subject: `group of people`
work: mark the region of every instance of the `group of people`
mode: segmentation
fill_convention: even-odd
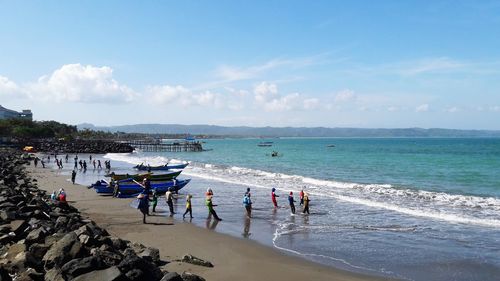
[[[244,195],[243,200],[243,204],[245,208],[248,218],[251,218],[252,206],[252,202],[251,197],[250,188],[248,188]],[[303,208],[302,213],[309,214],[309,201],[310,203],[309,195],[302,189],[299,194],[300,200],[300,204]],[[295,201],[294,196],[292,191],[290,191],[288,198],[290,209],[292,214],[296,214]],[[276,193],[276,189],[272,187],[271,194],[271,200],[273,204],[274,208],[279,208],[277,200],[278,195]]]
[[[63,188],[62,188],[56,193],[55,189],[51,195],[51,200],[60,202],[61,203],[67,203],[66,196],[66,194]]]
[[[39,161],[42,166],[42,168],[45,168],[45,164],[44,160],[37,157],[35,157],[34,160],[34,165],[36,169],[36,166],[37,168]]]
[[[146,216],[149,215],[149,202],[152,201],[153,212],[156,212],[159,196],[155,190],[152,191],[152,200],[149,199],[150,187],[149,179],[145,178],[142,184],[144,192],[138,195],[139,205],[138,203],[138,208],[143,214],[143,223],[146,223]],[[205,204],[208,210],[208,215],[207,220],[213,218],[218,221],[222,220],[217,214],[214,207],[218,206],[212,202],[214,194],[212,189],[208,188],[205,194]],[[165,194],[165,199],[168,206],[171,218],[175,214],[174,209],[174,200],[177,200],[177,194],[171,187]],[[243,200],[243,204],[245,208],[247,217],[252,218],[252,204],[250,188],[247,188]],[[302,213],[309,214],[309,203],[310,201],[308,193],[301,190],[299,195],[300,199],[300,206],[303,206]],[[188,213],[191,218],[193,218],[192,211],[192,195],[188,194],[186,197],[186,208],[183,217],[184,219]],[[296,214],[295,201],[292,190],[288,196],[288,200],[290,208],[292,214]],[[277,197],[280,197],[276,193],[276,189],[272,187],[271,198],[274,208],[278,208]]]

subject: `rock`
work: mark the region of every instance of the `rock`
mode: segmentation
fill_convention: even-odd
[[[185,281],[205,281],[205,279],[197,275],[187,272],[183,272],[182,275],[182,280]]]
[[[65,280],[62,275],[61,271],[58,269],[53,268],[46,272],[45,276],[44,277],[44,281],[65,281]]]
[[[184,255],[182,259],[182,262],[184,262],[196,265],[207,267],[213,267],[213,265],[211,262],[207,261],[201,259],[188,254],[189,255]]]
[[[160,269],[154,264],[146,260],[141,258],[134,254],[130,254],[130,251],[125,251],[129,253],[129,254],[125,256],[118,266],[118,267],[122,272],[126,272],[130,271],[134,269],[141,269],[144,273],[144,280],[159,280],[163,275]]]
[[[97,250],[94,255],[98,257],[102,260],[102,262],[108,266],[113,266],[117,265],[121,262],[123,257],[119,254],[108,251],[103,251]]]
[[[52,245],[44,256],[42,260],[44,261],[47,268],[51,268],[55,265],[60,266],[72,259],[76,258],[81,251],[81,243],[77,240],[77,236],[74,232],[70,232],[63,237]]]
[[[122,274],[119,269],[115,266],[114,266],[107,269],[93,271],[79,276],[72,280],[75,281],[99,281],[103,280],[112,281],[118,280],[121,278]]]
[[[12,279],[8,273],[8,272],[4,267],[0,266],[0,280],[3,281],[11,281]]]
[[[115,237],[110,237],[113,248],[117,250],[121,250],[125,249],[127,245],[125,241],[119,238]]]
[[[20,253],[25,252],[26,250],[26,245],[21,243],[16,243],[18,244],[14,244],[9,247],[7,252],[4,258],[8,260],[11,260]]]
[[[128,279],[128,280],[133,281],[137,281],[144,280],[144,272],[139,269],[132,269],[132,270],[127,272],[125,275]]]
[[[56,242],[60,240],[65,234],[58,233],[50,236],[45,237],[45,244],[49,246],[51,246]]]
[[[27,270],[23,272],[16,278],[14,279],[17,281],[24,280],[43,281],[44,279],[44,273],[37,272],[36,270],[32,268],[28,268]]]
[[[39,228],[34,230],[29,233],[26,237],[26,243],[30,244],[35,243],[41,242],[45,237],[47,234],[47,232],[41,227]]]
[[[137,255],[147,260],[156,264],[159,264],[160,260],[160,254],[158,249],[156,248],[148,247],[146,248]]]
[[[12,231],[18,235],[24,231],[27,227],[28,225],[25,220],[13,220],[15,221],[11,221],[10,225],[11,231]]]
[[[30,253],[32,254],[34,258],[38,260],[42,260],[43,257],[46,253],[50,247],[44,244],[34,243],[29,248]]]
[[[170,273],[166,273],[160,281],[183,281],[182,277],[177,273],[175,272],[168,272]]]
[[[73,278],[91,271],[102,269],[103,267],[102,261],[98,257],[92,256],[78,259],[74,259],[68,262],[61,267],[63,274]]]
[[[16,215],[14,211],[4,210],[0,210],[0,218],[4,221],[10,221],[15,219],[16,217]]]

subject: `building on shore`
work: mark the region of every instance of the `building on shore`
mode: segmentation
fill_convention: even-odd
[[[0,105],[0,120],[3,119],[12,119],[19,118],[23,119],[32,120],[33,119],[33,115],[31,111],[32,110],[23,110],[20,112],[19,112],[5,108]]]

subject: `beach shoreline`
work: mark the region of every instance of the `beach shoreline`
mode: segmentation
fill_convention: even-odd
[[[78,208],[80,212],[108,230],[112,234],[118,237],[159,249],[162,260],[173,261],[165,266],[166,270],[179,272],[188,271],[199,275],[209,280],[277,280],[387,280],[385,278],[350,272],[319,264],[298,257],[294,257],[259,243],[208,230],[189,223],[176,220],[161,213],[147,217],[148,224],[142,224],[140,212],[129,206],[131,200],[120,200],[104,196],[99,196],[92,190],[80,185],[74,185],[69,181],[69,177],[49,168],[41,169],[29,165],[27,169],[33,178],[37,179],[40,187],[50,192],[62,188],[66,190],[70,204]],[[175,261],[181,259],[184,254],[190,254],[212,262],[214,267],[208,268]]]

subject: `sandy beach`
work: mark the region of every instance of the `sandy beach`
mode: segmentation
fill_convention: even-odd
[[[159,248],[162,260],[173,261],[166,265],[165,270],[179,272],[188,271],[200,275],[208,280],[360,280],[384,280],[380,278],[348,272],[325,266],[287,255],[276,250],[259,244],[253,241],[244,240],[195,226],[187,222],[178,221],[160,213],[147,218],[149,224],[142,224],[140,212],[129,206],[131,200],[99,196],[92,190],[80,185],[72,185],[67,176],[59,175],[57,171],[48,168],[44,169],[28,166],[28,170],[34,178],[38,180],[39,187],[49,192],[62,188],[66,190],[70,204],[78,208],[82,214],[97,222],[100,226],[104,227],[112,234],[124,239]],[[186,254],[190,254],[212,262],[215,267],[209,268],[174,261]]]

